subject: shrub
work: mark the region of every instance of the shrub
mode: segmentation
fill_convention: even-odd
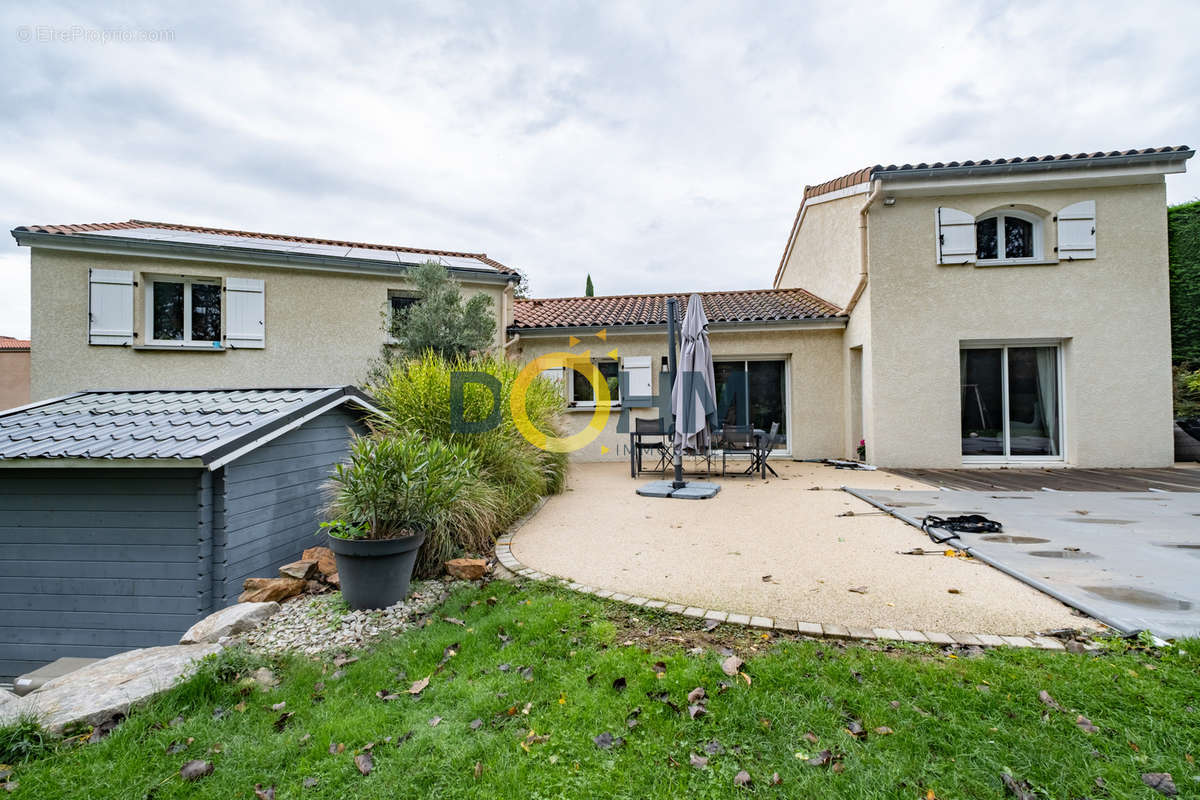
[[[384,346],[382,362],[373,369],[371,380],[375,380],[386,373],[395,362],[417,357],[430,350],[445,358],[469,357],[473,353],[484,351],[492,346],[496,323],[491,297],[480,293],[464,299],[460,284],[451,278],[446,268],[434,262],[427,262],[411,271],[411,276],[418,299],[415,304],[392,316],[390,307],[384,312],[388,314],[385,324],[392,343]]]
[[[492,356],[446,359],[428,351],[420,357],[392,365],[389,372],[367,388],[387,417],[375,422],[377,436],[388,438],[415,434],[430,442],[441,442],[469,455],[469,472],[493,492],[497,500],[490,519],[463,514],[455,524],[461,526],[451,542],[440,536],[436,544],[427,540],[423,550],[438,550],[441,555],[422,555],[419,575],[436,575],[441,557],[457,550],[480,552],[488,548],[494,535],[530,509],[541,496],[561,491],[565,482],[566,454],[543,451],[523,438],[512,417],[510,403],[513,386],[524,364]],[[454,430],[451,417],[451,374],[456,371],[486,373],[500,384],[500,418],[497,427],[473,434]],[[526,412],[532,425],[549,435],[559,435],[565,404],[558,384],[538,377],[526,391]],[[494,409],[492,392],[477,384],[468,382],[463,391],[463,421],[476,422],[486,420]],[[486,527],[486,538],[479,532]]]
[[[1173,357],[1176,363],[1195,369],[1200,368],[1200,200],[1174,206],[1168,209],[1168,237]]]
[[[1200,370],[1191,371],[1176,366],[1174,370],[1174,418],[1186,420],[1200,419]]]
[[[351,444],[349,464],[337,464],[329,482],[333,495],[328,511],[341,523],[337,534],[347,538],[390,539],[422,532],[426,535],[416,567],[418,574],[437,574],[443,561],[459,547],[478,551],[490,544],[501,499],[500,493],[481,479],[475,453],[463,444],[425,438],[420,432],[410,431],[377,431],[368,436],[355,437]]]

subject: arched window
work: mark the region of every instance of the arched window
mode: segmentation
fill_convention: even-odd
[[[976,261],[1034,260],[1042,258],[1042,222],[1040,218],[1028,213],[1010,209],[989,214],[976,220]]]

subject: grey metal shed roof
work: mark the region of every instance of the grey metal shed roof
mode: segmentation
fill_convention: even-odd
[[[117,390],[86,391],[25,406],[0,413],[0,464],[14,466],[17,460],[78,459],[114,461],[157,459],[194,460],[211,468],[229,454],[258,446],[297,422],[347,402],[367,411],[375,411],[368,397],[351,386],[313,388],[156,390],[139,391]]]

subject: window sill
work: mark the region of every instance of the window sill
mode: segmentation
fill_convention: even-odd
[[[621,409],[621,402],[616,402],[604,404],[599,404],[592,402],[584,403],[570,403],[567,409],[568,412],[579,411],[587,411],[591,412],[598,408]]]
[[[1005,259],[985,260],[973,262],[976,267],[1011,266],[1057,265],[1060,261],[1056,259],[1044,259],[1037,258],[1033,259]]]
[[[160,351],[214,352],[224,352],[229,348],[219,345],[195,343],[172,344],[160,343],[149,343],[133,346],[133,350]]]

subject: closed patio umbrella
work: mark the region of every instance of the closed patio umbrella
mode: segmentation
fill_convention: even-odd
[[[683,323],[678,369],[672,389],[671,406],[675,421],[675,447],[705,453],[710,448],[712,436],[711,420],[715,413],[714,399],[716,390],[712,354],[707,331],[708,322],[700,295],[692,294],[689,299]]]

